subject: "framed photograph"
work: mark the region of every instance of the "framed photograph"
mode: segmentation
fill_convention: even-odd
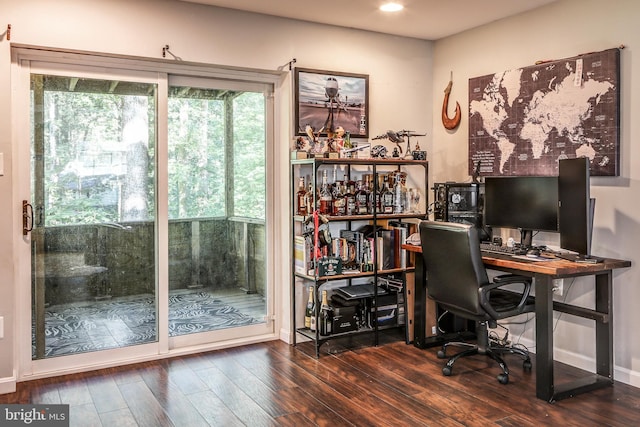
[[[295,135],[304,135],[307,124],[322,135],[327,135],[328,130],[335,131],[340,127],[349,132],[354,138],[368,138],[369,134],[368,75],[295,68]]]

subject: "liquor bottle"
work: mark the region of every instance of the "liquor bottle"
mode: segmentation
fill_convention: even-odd
[[[381,192],[381,205],[382,213],[389,214],[393,213],[394,207],[394,197],[393,193],[390,189],[388,183],[388,177],[386,174],[384,177],[383,188]]]
[[[296,194],[297,215],[304,216],[308,215],[306,199],[306,188],[305,184],[304,177],[300,177],[299,180],[298,190]]]
[[[311,329],[312,319],[315,318],[314,307],[314,288],[312,285],[309,289],[309,294],[308,301],[306,306],[304,324],[305,328]]]
[[[320,190],[319,201],[320,201],[319,208],[319,213],[327,215],[331,215],[332,211],[332,197],[331,192],[327,178],[327,173],[325,169],[323,172],[322,182]]]
[[[395,173],[395,181],[393,189],[393,213],[398,214],[403,213],[405,208],[406,190],[403,191],[402,178],[401,173]]]
[[[367,205],[368,213],[373,215],[375,203],[375,197],[373,192],[373,188],[371,180],[372,175],[367,175],[365,176],[364,187],[364,191],[366,192],[367,196]]]
[[[327,298],[327,291],[323,289],[322,294],[322,301],[320,309],[320,334],[326,336],[332,334],[333,309],[329,306]]]
[[[373,179],[376,181],[371,185],[372,199],[372,213],[374,208],[377,213],[382,213],[381,195],[383,187],[382,182],[382,175],[377,175]]]
[[[368,207],[369,201],[369,197],[365,189],[364,190],[364,185],[362,180],[357,180],[357,188],[355,196],[356,202],[356,212],[361,215],[365,215],[369,213]]]
[[[307,215],[311,215],[314,212],[315,208],[315,204],[316,196],[315,196],[312,182],[309,182],[308,187],[308,189],[305,196],[305,200]]]
[[[355,191],[355,183],[352,181],[348,181],[348,188],[345,195],[346,205],[346,215],[354,215],[357,213],[357,209]]]
[[[309,292],[311,292],[311,298],[313,299],[311,307],[311,319],[309,319],[309,329],[310,329],[315,332],[317,324],[318,318],[316,315],[316,306],[315,291],[312,285],[310,289],[309,287]]]
[[[345,188],[344,181],[338,181],[335,186],[336,190],[333,195],[333,215],[338,216],[346,214],[346,209]]]

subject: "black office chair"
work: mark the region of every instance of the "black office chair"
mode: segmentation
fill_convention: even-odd
[[[427,280],[428,295],[444,309],[457,316],[476,321],[477,344],[447,342],[438,353],[438,358],[446,358],[446,350],[449,345],[459,345],[470,347],[450,358],[442,371],[445,376],[451,375],[453,364],[460,357],[478,354],[483,354],[498,362],[503,372],[497,376],[499,383],[507,384],[509,380],[508,368],[498,353],[512,353],[521,355],[524,359],[523,367],[526,371],[531,371],[531,361],[527,351],[518,347],[494,346],[489,345],[488,326],[496,327],[498,320],[528,312],[534,311],[534,298],[529,296],[532,283],[531,278],[509,274],[498,276],[490,282],[482,260],[477,230],[472,225],[444,222],[421,221],[419,227]],[[509,290],[500,288],[506,285],[512,285]]]

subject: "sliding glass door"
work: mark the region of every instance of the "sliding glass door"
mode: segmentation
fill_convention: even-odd
[[[268,230],[269,131],[272,114],[272,84],[191,77],[172,77],[167,73],[113,70],[83,66],[23,61],[21,90],[26,93],[24,107],[15,109],[23,114],[29,141],[28,195],[24,194],[24,242],[30,246],[23,258],[29,259],[30,292],[20,299],[30,305],[21,309],[25,314],[22,335],[31,337],[21,347],[29,354],[30,372],[59,370],[166,353],[187,347],[212,348],[230,340],[236,343],[274,334]]]
[[[169,336],[176,337],[197,333],[205,333],[246,326],[264,328],[268,296],[266,284],[265,229],[266,195],[266,103],[264,87],[203,79],[177,77],[169,79],[168,120],[168,196],[169,240]],[[194,342],[192,338],[182,342]]]
[[[122,347],[158,341],[156,301],[155,234],[156,225],[155,176],[155,121],[157,84],[86,78],[76,75],[52,75],[32,74],[30,83],[32,104],[31,172],[32,180],[31,208],[33,213],[31,238],[33,343],[32,358],[39,359]]]

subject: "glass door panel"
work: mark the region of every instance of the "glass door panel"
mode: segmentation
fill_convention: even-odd
[[[36,74],[31,74],[31,162],[33,221],[31,253],[32,267],[32,359],[42,359],[154,342],[158,341],[156,292],[155,199],[156,84]]]
[[[266,114],[264,93],[240,89],[200,87],[186,84],[169,86],[168,118],[169,312],[169,335],[173,337],[266,323],[266,268],[265,245],[266,180],[265,133]]]

